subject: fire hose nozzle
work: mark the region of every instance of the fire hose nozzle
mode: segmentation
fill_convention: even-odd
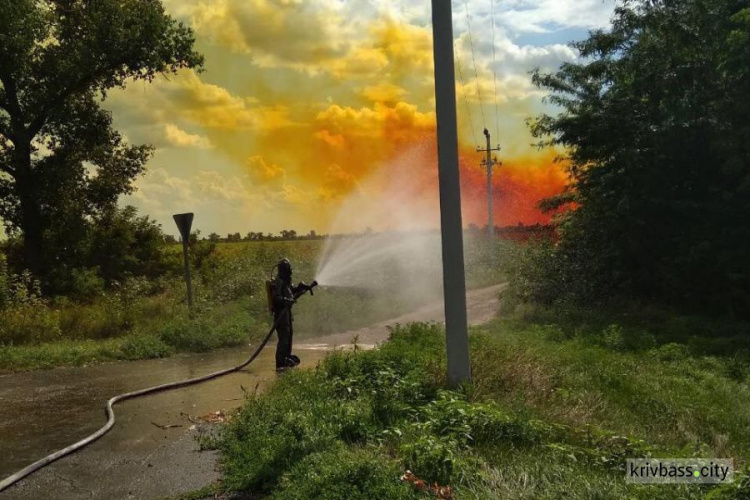
[[[311,296],[314,295],[313,290],[314,287],[318,286],[318,282],[315,280],[311,282],[309,286],[309,289]]]

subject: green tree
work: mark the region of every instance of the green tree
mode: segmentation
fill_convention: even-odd
[[[142,276],[153,278],[165,273],[168,269],[162,250],[164,238],[160,225],[146,216],[138,217],[136,209],[130,205],[122,209],[113,207],[100,214],[91,232],[90,253],[90,264],[99,269],[99,274],[106,282],[121,281],[130,276]]]
[[[133,191],[132,182],[144,169],[152,151],[148,146],[129,145],[113,127],[111,115],[100,107],[110,89],[124,86],[130,79],[150,81],[158,74],[202,65],[202,57],[193,50],[194,38],[190,29],[166,15],[160,0],[0,0],[0,215],[10,233],[23,235],[23,265],[43,279],[63,259],[75,262],[79,251],[74,241],[83,237],[87,220],[111,208],[119,195]]]
[[[281,239],[286,240],[291,240],[296,239],[297,235],[297,234],[296,230],[281,230],[280,233]]]
[[[617,9],[610,29],[593,31],[587,40],[573,44],[579,51],[583,62],[564,64],[556,74],[534,74],[533,82],[552,93],[548,100],[562,110],[557,116],[542,116],[532,124],[532,131],[544,144],[565,145],[572,181],[567,193],[543,203],[544,208],[555,209],[572,200],[578,205],[561,219],[561,242],[554,254],[563,273],[554,272],[561,292],[570,291],[587,300],[621,294],[663,300],[677,305],[746,313],[750,310],[750,268],[746,265],[750,249],[750,119],[750,10],[745,0],[654,0],[626,2]]]
[[[247,233],[246,240],[251,241],[260,241],[264,239],[265,237],[263,232],[255,232],[251,231]]]

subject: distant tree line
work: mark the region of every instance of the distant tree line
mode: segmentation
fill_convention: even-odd
[[[313,230],[301,235],[295,230],[281,230],[278,234],[253,231],[246,233],[244,238],[240,232],[229,233],[224,237],[214,231],[203,238],[199,230],[192,235],[194,241],[201,240],[216,243],[226,243],[264,241],[283,241],[306,240],[337,239],[353,238],[376,234],[370,227],[361,232],[326,234],[319,234]],[[525,225],[519,222],[517,225],[501,227],[495,226],[494,231],[495,235],[502,238],[523,241],[534,238],[555,237],[555,227],[551,225],[536,224],[532,225]],[[466,229],[467,234],[471,236],[478,236],[486,233],[486,225],[483,229],[471,222]],[[178,239],[174,236],[168,234],[163,236],[165,242],[171,244],[178,243]],[[431,230],[430,232],[437,232],[437,230]]]
[[[317,231],[312,230],[305,234],[299,234],[294,230],[281,230],[279,234],[250,231],[243,236],[240,232],[230,233],[223,237],[217,233],[213,232],[201,239],[215,243],[223,242],[227,243],[257,241],[278,241],[301,240],[312,240],[323,239],[329,236],[324,234],[320,235],[315,232]],[[164,238],[166,243],[176,243],[178,239],[171,235],[165,235]],[[197,232],[198,236],[201,233]]]

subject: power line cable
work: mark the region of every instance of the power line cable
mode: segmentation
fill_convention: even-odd
[[[496,141],[499,137],[499,115],[497,93],[496,70],[496,53],[495,38],[494,15],[494,0],[490,0],[490,12],[491,16],[492,36],[493,71],[494,96],[495,110],[496,134]]]
[[[480,105],[480,109],[482,117],[483,123],[484,128],[486,128],[486,122],[481,93],[479,82],[473,42],[471,23],[468,7],[468,0],[464,0],[466,15],[467,24],[473,63],[475,76],[475,81],[477,90],[477,94],[479,99]]]
[[[469,105],[466,93],[465,84],[462,71],[461,66],[460,60],[456,51],[455,42],[454,43],[454,58],[459,77],[459,80],[461,84],[461,89],[468,118],[472,134],[472,138],[475,143],[477,142],[477,138]]]

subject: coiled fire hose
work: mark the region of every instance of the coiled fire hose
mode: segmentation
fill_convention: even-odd
[[[74,452],[92,443],[107,433],[115,425],[115,415],[112,407],[118,402],[176,388],[184,387],[220,377],[230,373],[238,371],[249,365],[260,353],[276,329],[278,321],[284,314],[279,314],[268,333],[251,356],[244,362],[236,366],[215,372],[199,377],[155,386],[115,396],[107,401],[106,408],[108,419],[107,423],[93,434],[69,446],[39,460],[10,476],[0,482],[0,492],[33,473],[57,460]]]

